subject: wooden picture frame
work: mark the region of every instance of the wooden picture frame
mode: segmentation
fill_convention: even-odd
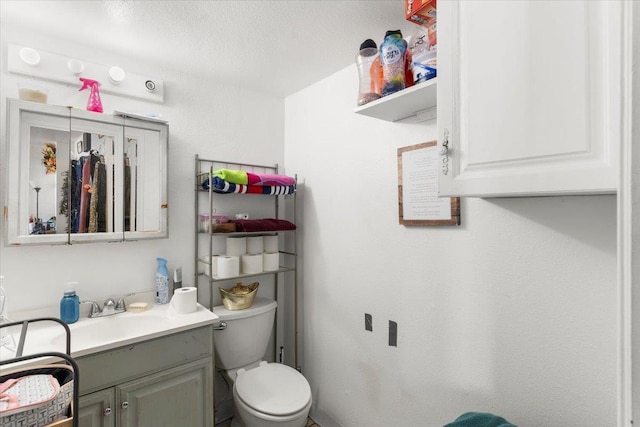
[[[438,164],[437,141],[431,141],[397,149],[398,177],[398,192],[399,224],[410,226],[457,226],[461,224],[460,197],[439,198],[437,185],[438,173]]]

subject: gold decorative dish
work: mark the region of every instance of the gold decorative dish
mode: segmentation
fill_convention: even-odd
[[[259,286],[257,281],[246,286],[241,283],[237,283],[234,287],[228,289],[220,288],[219,289],[223,304],[226,309],[231,311],[236,310],[240,310],[248,308],[252,305]]]

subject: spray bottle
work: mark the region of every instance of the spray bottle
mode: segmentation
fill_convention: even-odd
[[[90,88],[91,90],[87,105],[87,110],[102,113],[103,111],[102,103],[100,98],[99,89],[100,84],[98,81],[81,77],[80,80],[83,84],[79,91]]]

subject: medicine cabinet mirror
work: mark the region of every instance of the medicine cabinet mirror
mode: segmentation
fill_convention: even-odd
[[[7,203],[5,208],[6,244],[11,245],[38,244],[68,244],[99,241],[117,241],[167,237],[167,172],[168,126],[164,123],[89,112],[68,107],[47,105],[11,99],[8,101],[7,168]]]

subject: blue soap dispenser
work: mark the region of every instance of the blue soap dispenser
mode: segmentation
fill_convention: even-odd
[[[64,292],[64,295],[60,302],[60,319],[66,323],[69,324],[75,323],[79,318],[79,298],[76,294],[75,289],[70,288]],[[73,282],[68,284],[71,285],[77,282]]]

